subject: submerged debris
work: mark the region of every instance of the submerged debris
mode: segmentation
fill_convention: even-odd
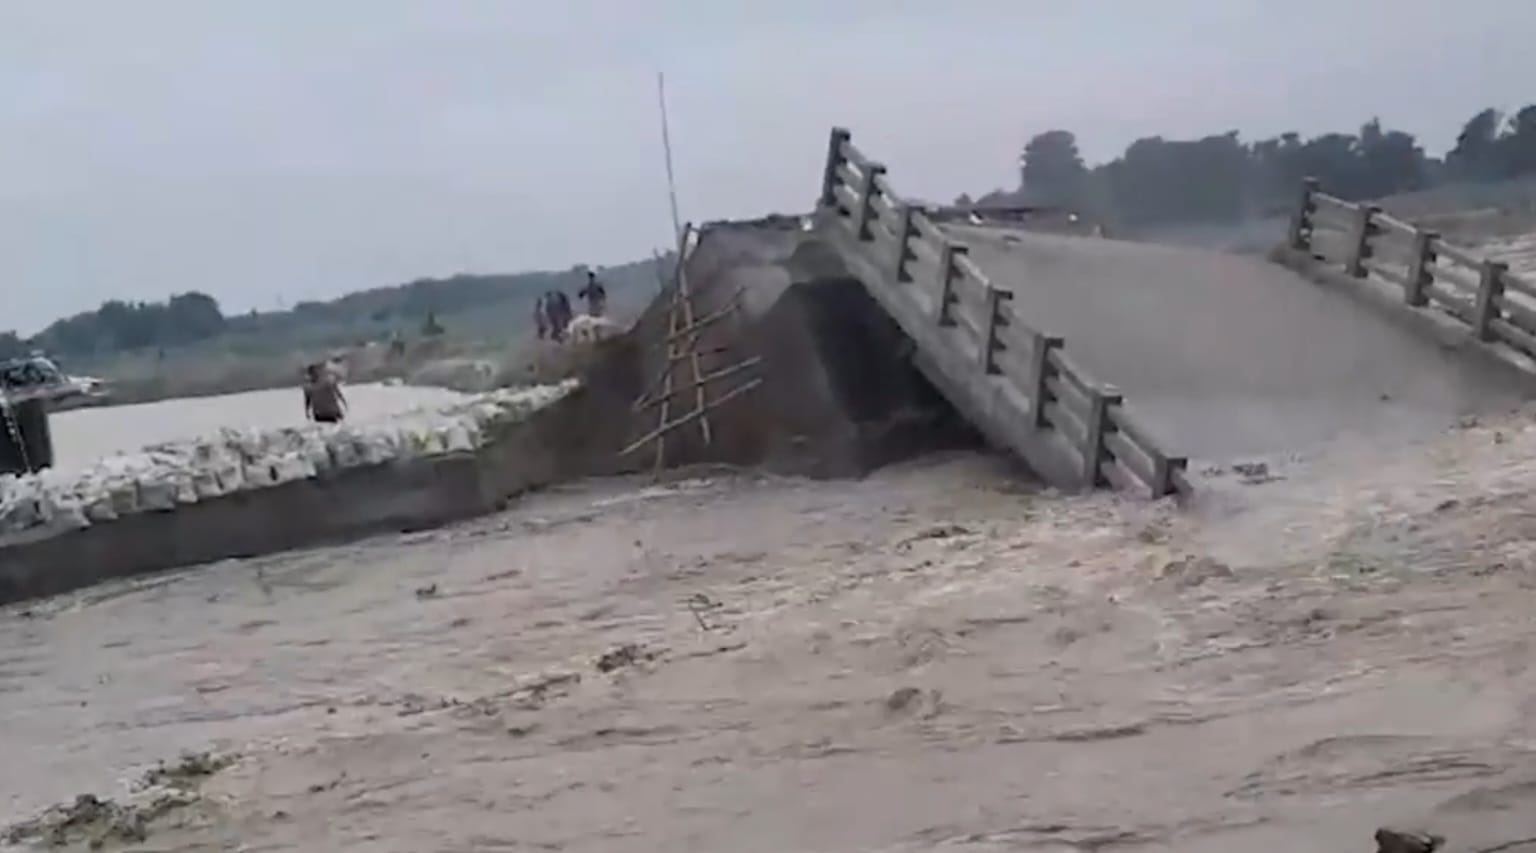
[[[234,756],[218,756],[208,752],[185,753],[173,764],[161,763],[144,774],[133,793],[122,802],[88,793],[78,794],[71,803],[52,806],[34,818],[12,824],[0,832],[0,844],[32,844],[50,848],[83,845],[91,849],[101,849],[109,843],[139,843],[147,840],[152,823],[174,811],[201,801],[203,796],[196,790],[203,780],[233,763]]]
[[[1377,853],[1433,853],[1445,842],[1442,837],[1425,832],[1415,831],[1402,831],[1385,828],[1381,828],[1376,831],[1374,838],[1377,844]]]
[[[598,657],[594,664],[600,673],[608,673],[644,661],[654,660],[657,656],[656,652],[648,650],[639,644],[627,643],[611,649]]]
[[[898,543],[898,547],[908,547],[913,543],[925,540],[939,540],[974,534],[970,528],[957,523],[946,523],[931,526],[915,533]]]
[[[220,756],[205,751],[184,753],[175,763],[168,765],[162,762],[145,773],[141,781],[141,788],[149,788],[159,786],[185,790],[195,787],[204,779],[231,765],[235,757],[227,755]]]
[[[1233,578],[1232,569],[1224,563],[1209,557],[1184,556],[1164,564],[1157,572],[1158,579],[1170,581],[1182,589],[1199,586],[1210,580]]]
[[[927,719],[938,715],[942,705],[942,693],[937,690],[924,690],[911,686],[905,686],[894,691],[883,701],[884,709],[887,715],[892,716],[914,715]]]

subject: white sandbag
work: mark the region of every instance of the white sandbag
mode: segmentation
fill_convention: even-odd
[[[269,487],[277,484],[275,473],[270,458],[261,458],[242,465],[244,489],[249,490]]]
[[[314,476],[315,470],[304,454],[297,452],[290,452],[273,457],[270,466],[270,472],[275,483],[279,484],[293,482],[297,480],[307,479]]]
[[[199,495],[194,482],[194,478],[189,472],[179,472],[178,476],[173,479],[175,490],[175,500],[177,504],[182,505],[193,504],[199,502]]]
[[[207,500],[224,495],[226,491],[219,482],[216,468],[209,466],[194,470],[191,475],[191,484],[197,500]]]
[[[137,481],[138,505],[141,511],[164,511],[174,509],[176,503],[177,485],[166,477],[145,476]]]
[[[485,440],[485,436],[479,424],[472,419],[460,425],[464,432],[465,439],[471,449],[478,448],[484,444]]]
[[[246,487],[243,464],[235,461],[229,461],[216,468],[214,473],[222,493],[227,494],[243,491]]]
[[[236,439],[233,443],[233,447],[240,454],[242,461],[249,465],[264,459],[268,456],[268,436],[259,430],[251,429],[238,430]]]
[[[372,433],[359,437],[360,455],[364,465],[379,465],[393,460],[398,454],[396,449],[386,435],[381,433]]]
[[[85,516],[91,523],[102,523],[117,520],[119,516],[114,508],[111,494],[103,494],[95,497],[83,507]]]
[[[413,455],[419,457],[432,454],[431,431],[422,424],[411,424],[408,428],[408,433],[411,450]]]
[[[446,451],[443,436],[438,429],[425,429],[422,434],[422,450],[421,455],[428,456],[440,455]]]
[[[107,486],[113,508],[119,517],[135,514],[140,511],[140,504],[138,484],[134,481],[125,479],[115,479]]]
[[[311,470],[317,473],[324,473],[330,470],[333,464],[330,453],[325,443],[316,436],[310,434],[302,451]]]
[[[12,490],[0,506],[0,531],[9,533],[25,530],[43,523],[45,519],[35,488],[29,485],[20,485]]]
[[[445,447],[448,452],[471,452],[475,447],[469,438],[469,434],[462,423],[454,423],[441,430]]]
[[[53,532],[63,532],[82,529],[90,526],[91,522],[86,515],[82,506],[77,500],[59,500],[53,505],[52,518],[48,526]]]
[[[356,467],[360,462],[358,451],[350,435],[339,435],[332,435],[326,443],[330,458],[330,467],[337,469]]]

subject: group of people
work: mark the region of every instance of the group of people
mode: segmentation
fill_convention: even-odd
[[[574,315],[570,301],[562,289],[556,288],[546,292],[536,301],[534,309],[536,327],[539,339],[551,339],[557,342],[563,341]],[[586,284],[577,291],[576,298],[586,300],[588,314],[593,317],[602,317],[606,308],[606,291],[594,272],[588,270]]]
[[[306,419],[321,423],[340,423],[344,418],[348,406],[337,371],[325,363],[313,363],[305,367],[303,388]],[[570,301],[562,290],[555,288],[541,295],[535,305],[535,320],[539,338],[563,341],[574,317]],[[603,317],[606,307],[606,290],[593,271],[588,271],[585,285],[577,291],[577,298],[585,300],[589,316],[595,318]]]

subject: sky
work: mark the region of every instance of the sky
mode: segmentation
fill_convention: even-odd
[[[1239,129],[1248,137],[1354,128],[1374,114],[1441,153],[1473,111],[1536,102],[1536,3],[1520,0],[1244,0],[671,0],[0,0],[0,327],[27,332],[111,298],[151,301],[196,288],[218,297],[227,312],[275,308],[422,277],[623,263],[672,242],[655,75],[665,71],[679,202],[685,222],[807,211],[816,197],[829,127],[843,124],[904,194],[937,201],[1017,183],[1017,152],[1032,133],[1059,127],[1074,130],[1089,161],[1107,160],[1138,136],[1188,137]]]

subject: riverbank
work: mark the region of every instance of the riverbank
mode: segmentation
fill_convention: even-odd
[[[554,408],[578,389],[575,382],[479,396],[438,409],[417,409],[361,424],[232,430],[107,457],[76,472],[56,471],[0,479],[0,602],[58,594],[103,580],[233,557],[248,557],[386,530],[417,529],[490,512],[511,496],[552,481],[567,461],[557,452],[570,425]]]

